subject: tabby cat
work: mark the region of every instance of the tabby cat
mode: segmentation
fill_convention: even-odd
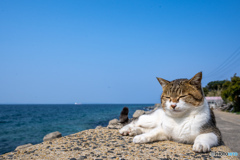
[[[211,147],[219,145],[222,141],[221,140],[221,134],[219,130],[216,126],[215,116],[211,109],[210,109],[206,100],[205,100],[201,85],[202,76],[202,72],[199,72],[192,78],[190,80],[186,79],[177,79],[171,82],[161,78],[157,78],[162,87],[163,91],[161,96],[161,100],[162,108],[157,109],[156,111],[148,115],[144,115],[140,116],[138,120],[134,121],[120,129],[120,134],[125,135],[136,136],[132,139],[134,143],[145,143],[162,140],[172,140],[177,142],[193,144],[193,151],[198,152],[209,152]]]

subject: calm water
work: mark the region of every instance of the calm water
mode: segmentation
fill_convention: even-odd
[[[0,154],[12,151],[18,146],[28,143],[36,144],[42,142],[45,135],[51,132],[57,131],[61,132],[63,136],[75,133],[83,130],[90,129],[94,128],[99,125],[106,126],[111,119],[118,118],[123,107],[125,106],[129,107],[129,117],[131,118],[136,109],[142,109],[147,106],[151,106],[154,104],[144,104],[140,105],[126,104],[115,104],[113,105],[109,104],[105,105],[101,104],[87,105],[0,105]]]

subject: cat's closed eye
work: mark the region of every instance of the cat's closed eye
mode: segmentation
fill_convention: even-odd
[[[179,98],[183,98],[189,95],[181,95],[183,96],[179,96]]]
[[[181,95],[183,96],[179,96],[178,99],[179,101],[179,99],[187,97],[189,95]]]

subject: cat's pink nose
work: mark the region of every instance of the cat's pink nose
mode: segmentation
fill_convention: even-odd
[[[174,104],[171,104],[171,106],[174,110],[177,105],[175,104]]]

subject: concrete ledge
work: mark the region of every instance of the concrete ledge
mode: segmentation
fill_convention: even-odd
[[[192,145],[188,145],[180,143],[169,141],[163,141],[146,144],[134,144],[132,141],[133,137],[123,136],[120,135],[117,129],[112,129],[102,128],[100,129],[93,129],[87,130],[74,134],[56,139],[48,141],[12,152],[10,152],[0,156],[0,159],[54,159],[68,159],[72,160],[83,159],[152,159],[163,159],[167,158],[176,159],[199,159],[197,158],[206,159],[239,159],[234,156],[221,156],[217,155],[212,158],[211,153],[196,153],[192,151]],[[226,146],[220,146],[212,148],[212,152],[220,153],[221,152],[227,153],[232,151]]]

